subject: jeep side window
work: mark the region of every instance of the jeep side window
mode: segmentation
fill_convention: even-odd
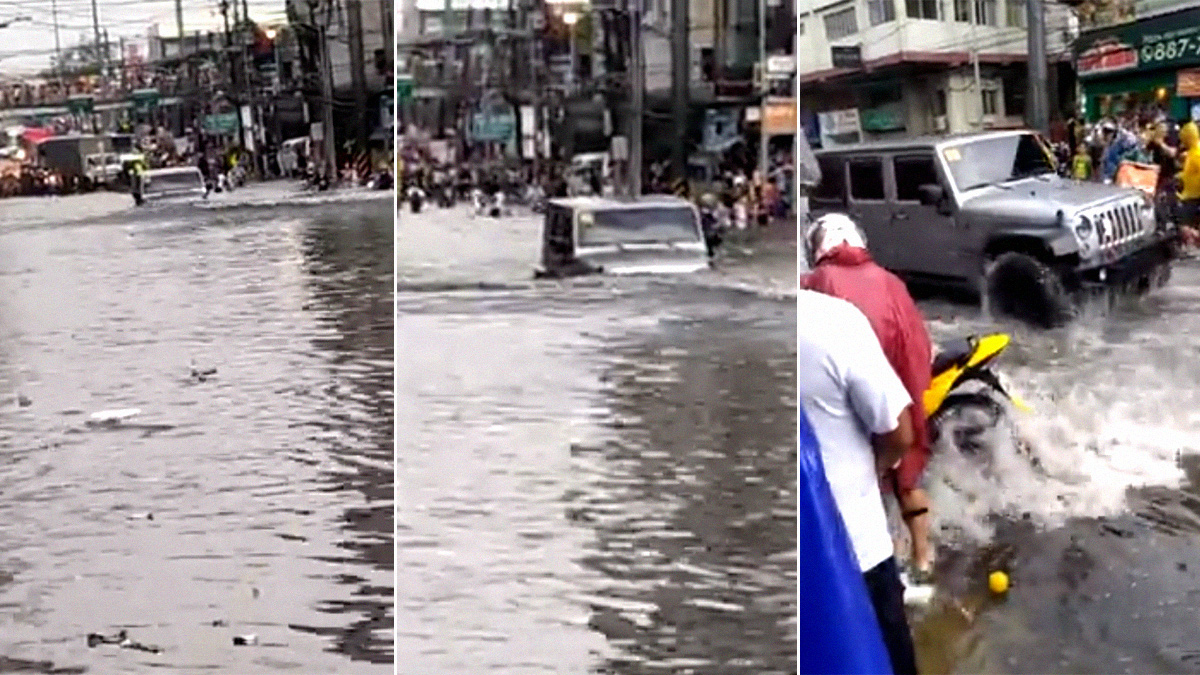
[[[815,204],[844,205],[846,200],[845,195],[845,170],[843,160],[839,157],[822,156],[817,158],[821,174],[821,179],[810,197]]]
[[[913,202],[920,202],[920,185],[939,185],[940,183],[933,156],[929,155],[895,157],[893,166],[896,185],[896,201]]]
[[[885,200],[883,165],[879,158],[852,160],[849,165],[850,189],[851,197],[857,201],[881,201]]]

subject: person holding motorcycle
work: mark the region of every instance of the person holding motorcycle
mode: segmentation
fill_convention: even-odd
[[[929,538],[930,523],[928,494],[919,484],[930,456],[930,444],[923,399],[931,381],[932,345],[923,317],[902,280],[873,261],[867,249],[865,237],[852,220],[844,214],[830,214],[816,220],[805,235],[811,272],[802,282],[801,287],[847,300],[866,315],[889,362],[910,395],[914,443],[895,471],[889,472],[885,479],[900,504],[902,517],[912,537],[912,580],[916,583],[927,582],[932,570],[933,553]]]

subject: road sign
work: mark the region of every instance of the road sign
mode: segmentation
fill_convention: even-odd
[[[397,99],[401,102],[412,99],[413,87],[413,81],[411,76],[403,75],[399,75],[397,79]]]
[[[237,126],[237,113],[221,113],[219,114],[211,114],[205,117],[203,121],[203,129],[207,132],[213,134],[232,134],[236,132]]]

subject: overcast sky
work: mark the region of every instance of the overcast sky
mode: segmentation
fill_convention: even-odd
[[[0,77],[35,73],[49,66],[55,50],[54,25],[51,0],[0,0],[0,22],[19,16],[29,16],[33,21],[16,23],[0,31]],[[115,42],[122,37],[141,43],[143,57],[149,28],[157,22],[160,35],[171,36],[177,35],[174,0],[96,0],[101,29],[107,28],[110,41]],[[93,34],[91,0],[52,0],[57,7],[60,43],[64,49],[80,42],[84,34],[90,42]],[[219,29],[222,23],[217,0],[182,0],[185,32]],[[248,0],[251,17],[262,24],[281,24],[286,22],[285,0]]]

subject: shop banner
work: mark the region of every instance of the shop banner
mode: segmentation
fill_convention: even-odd
[[[1192,97],[1200,97],[1200,69],[1194,69],[1177,72],[1176,96],[1189,98]]]
[[[1123,25],[1083,33],[1076,41],[1076,65],[1078,76],[1083,79],[1110,74],[1200,65],[1200,6]]]
[[[795,99],[768,99],[763,106],[762,128],[768,135],[786,135],[795,134],[797,126],[797,107]]]

